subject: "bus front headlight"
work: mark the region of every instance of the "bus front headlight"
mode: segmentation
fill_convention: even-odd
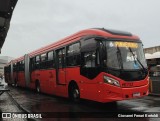
[[[110,77],[106,76],[104,76],[104,82],[112,85],[120,87],[120,85],[119,81],[116,80]]]

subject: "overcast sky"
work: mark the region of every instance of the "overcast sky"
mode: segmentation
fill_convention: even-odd
[[[116,29],[121,30],[128,31],[139,36],[143,42],[144,47],[149,47],[156,46],[160,45],[160,0],[18,0],[17,4],[12,17],[10,29],[8,33],[7,37],[2,49],[2,55],[10,56],[14,57],[18,57],[30,52],[43,46],[47,45],[65,37],[81,30],[89,28],[101,27],[112,29]]]

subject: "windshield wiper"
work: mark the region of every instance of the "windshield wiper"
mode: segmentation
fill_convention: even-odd
[[[138,62],[141,66],[144,72],[146,73],[146,69],[145,68],[138,58],[135,57],[135,55],[130,47],[129,48],[129,49],[131,53],[133,56],[135,64],[137,63],[135,62]],[[137,60],[138,61],[136,61],[136,60]]]
[[[123,69],[123,65],[122,60],[121,52],[118,46],[117,47],[117,57],[120,69]]]

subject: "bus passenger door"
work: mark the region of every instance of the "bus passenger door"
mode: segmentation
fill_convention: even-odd
[[[56,54],[57,58],[56,56],[57,62],[56,69],[56,73],[57,77],[56,75],[57,79],[55,80],[57,80],[57,84],[63,84],[61,85],[66,84],[66,76],[65,61],[66,61],[65,58],[65,48],[61,48],[63,49],[60,49],[56,51]]]

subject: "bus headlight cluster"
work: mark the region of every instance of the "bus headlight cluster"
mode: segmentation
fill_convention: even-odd
[[[104,76],[104,82],[112,85],[120,87],[120,85],[119,81],[116,80],[107,76]]]

